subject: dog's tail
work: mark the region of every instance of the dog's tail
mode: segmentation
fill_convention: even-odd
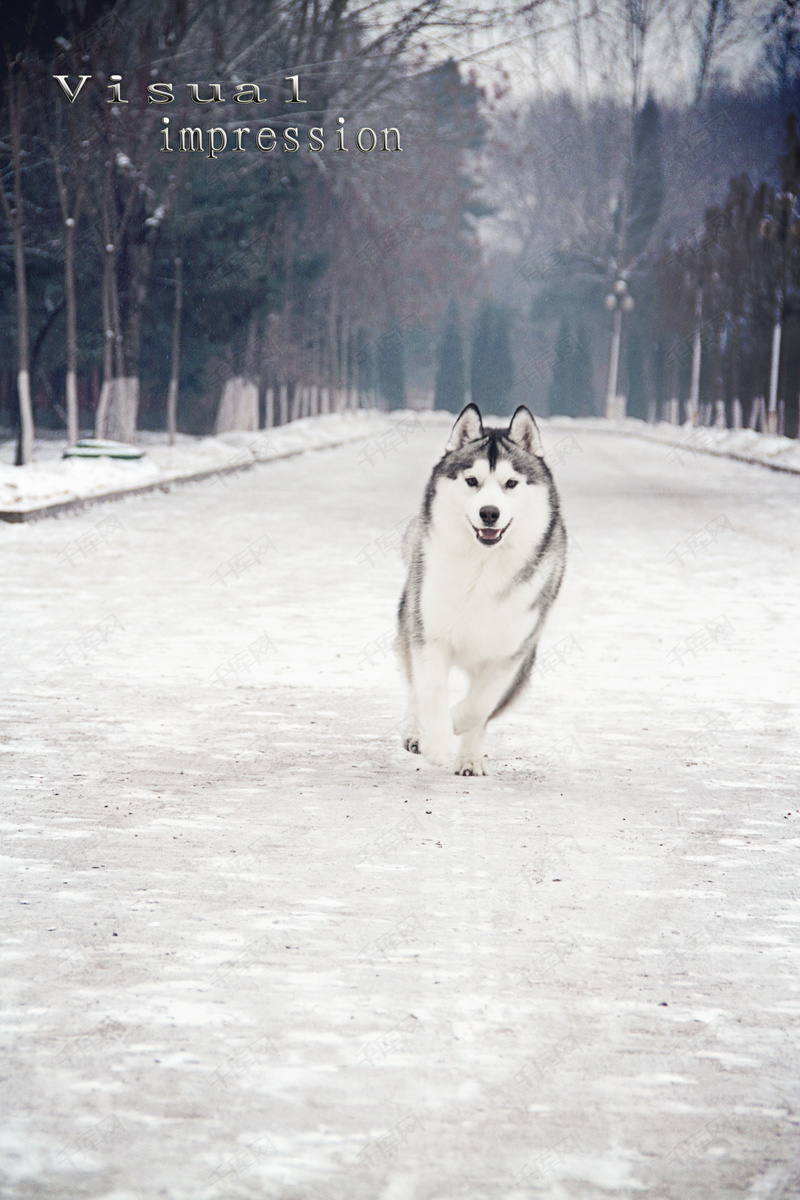
[[[420,519],[418,515],[410,519],[403,536],[401,551],[404,565],[410,570],[415,557],[420,531]]]

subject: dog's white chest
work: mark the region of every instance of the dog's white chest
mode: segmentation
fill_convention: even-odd
[[[420,610],[426,638],[442,642],[448,647],[455,665],[469,667],[490,660],[509,658],[516,654],[535,624],[536,617],[531,607],[536,588],[514,585],[514,578],[522,564],[507,556],[500,557],[498,548],[480,548],[480,555],[463,557],[435,552],[427,554],[420,599]],[[498,555],[494,561],[489,555]]]

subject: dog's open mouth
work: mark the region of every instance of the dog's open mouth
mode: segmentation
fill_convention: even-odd
[[[498,544],[511,523],[510,520],[504,528],[492,527],[477,527],[473,526],[478,541],[486,545]]]

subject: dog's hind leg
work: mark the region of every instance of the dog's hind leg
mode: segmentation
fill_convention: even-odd
[[[416,714],[416,708],[412,694],[409,699],[408,706],[403,721],[402,743],[404,748],[410,752],[420,754],[420,732],[419,721]]]
[[[408,701],[406,711],[402,723],[402,734],[401,739],[403,747],[410,752],[420,754],[419,742],[420,736],[420,731],[413,685],[413,666],[409,642],[401,617],[398,640],[396,646],[400,662],[408,687]],[[405,594],[401,606],[401,614],[405,606]]]

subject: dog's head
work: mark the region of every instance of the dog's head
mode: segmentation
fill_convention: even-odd
[[[455,423],[442,458],[435,469],[426,500],[427,513],[430,517],[434,496],[437,501],[437,517],[464,530],[471,529],[470,536],[486,547],[499,545],[507,535],[515,540],[514,525],[521,526],[525,541],[545,530],[551,518],[555,500],[553,480],[543,458],[543,448],[538,428],[530,411],[524,406],[517,407],[508,428],[484,428],[480,411],[471,403],[461,413]]]

